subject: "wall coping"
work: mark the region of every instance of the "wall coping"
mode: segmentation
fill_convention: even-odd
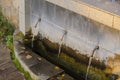
[[[60,0],[62,1],[56,0],[46,0],[46,1],[54,4],[69,10],[81,15],[82,15],[93,20],[108,26],[115,29],[120,30],[120,16],[116,14],[110,12],[94,6],[86,3],[84,2],[83,2],[76,0]]]

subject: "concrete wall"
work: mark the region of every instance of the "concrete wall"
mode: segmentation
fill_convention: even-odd
[[[120,22],[119,24],[120,20],[120,16],[106,11],[93,6],[82,2],[79,0],[60,0],[62,1],[56,0],[45,0],[47,1],[62,7],[72,11],[79,14],[89,18],[103,24],[116,29],[120,30]]]
[[[2,9],[3,14],[11,21],[17,26],[18,26],[18,19],[19,21],[18,16],[18,5],[19,7],[18,2],[20,0],[0,0],[0,6]]]
[[[65,30],[68,32],[66,36],[65,37],[64,41],[63,41],[65,45],[72,47],[72,48],[81,53],[84,54],[90,55],[92,51],[95,47],[95,46],[99,45],[100,46],[100,50],[95,54],[96,58],[103,60],[107,60],[105,59],[109,56],[114,56],[114,53],[120,53],[120,44],[119,46],[120,40],[120,31],[109,26],[105,24],[103,24],[97,21],[95,21],[92,19],[91,19],[79,14],[67,9],[61,7],[50,3],[48,2],[44,2],[44,0],[30,0],[32,1],[30,13],[30,19],[32,28],[34,28],[35,25],[38,19],[41,17],[42,20],[41,21],[38,25],[36,29],[33,30],[33,32],[38,32],[39,29],[39,31],[43,36],[48,38],[49,39],[54,42],[60,43],[61,38],[63,35]],[[104,19],[102,20],[106,21],[109,19],[107,17],[106,19]],[[107,22],[110,23],[109,21]],[[99,15],[100,13],[97,15]],[[116,22],[117,24],[117,21]]]
[[[106,59],[109,57],[114,57],[115,53],[120,54],[120,16],[113,14],[110,13],[94,7],[90,5],[83,3],[79,2],[76,0],[19,0],[19,24],[20,30],[24,33],[30,29],[31,26],[33,31],[33,32],[36,36],[39,31],[42,35],[42,36],[47,38],[53,42],[61,43],[60,42],[61,38],[66,30],[67,32],[67,34],[65,35],[63,43],[68,46],[83,54],[90,55],[92,51],[97,45],[101,47],[100,48],[96,53],[95,55],[96,59],[104,60],[107,61]],[[18,0],[0,0],[0,5],[2,6],[2,10],[5,15],[9,17],[8,18],[16,24],[18,25]],[[35,26],[39,18],[41,18],[41,22],[39,22],[39,23],[35,29]],[[111,62],[106,63],[112,65]],[[119,63],[118,61],[117,65]]]
[[[17,25],[18,25],[18,19],[19,18],[19,25],[21,30],[25,35],[25,32],[29,30],[30,26],[34,29],[33,32],[36,33],[40,31],[43,35],[45,37],[49,38],[51,41],[60,43],[60,40],[65,30],[69,32],[68,33],[65,38],[64,44],[73,48],[84,54],[90,54],[96,45],[98,45],[101,47],[99,51],[99,54],[102,59],[105,59],[108,55],[112,55],[115,53],[120,53],[120,47],[119,42],[120,44],[120,40],[119,36],[120,36],[119,32],[120,26],[119,28],[120,22],[119,24],[120,20],[119,16],[112,14],[111,14],[107,12],[90,6],[86,4],[81,3],[74,0],[61,0],[60,2],[57,0],[46,0],[48,1],[42,0],[0,0],[0,4],[2,8],[3,13],[12,21]],[[43,18],[42,19],[41,23],[39,23],[37,28],[35,29],[34,27],[36,23],[39,18]],[[18,13],[18,6],[19,8],[19,13]],[[18,16],[18,14],[19,14],[19,17]]]

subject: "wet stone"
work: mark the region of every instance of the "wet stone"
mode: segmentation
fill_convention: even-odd
[[[67,74],[63,73],[61,74],[59,74],[52,77],[47,80],[76,80]]]
[[[7,78],[5,79],[10,80],[26,80],[23,76],[19,71],[15,71],[11,73],[7,76]]]
[[[17,69],[13,63],[11,59],[10,53],[9,50],[6,49],[0,45],[0,80],[25,80],[24,76],[22,75],[21,74]],[[16,72],[17,72],[17,73],[16,74]]]
[[[26,58],[27,59],[31,59],[33,57],[31,55],[27,55]]]
[[[23,50],[25,50],[25,47],[21,46],[23,47],[19,47]]]
[[[55,75],[62,73],[64,71],[61,69],[57,70],[55,69],[55,65],[52,64],[43,58],[42,58],[40,62],[40,63],[37,64],[30,67],[30,68],[32,71],[33,72],[40,77],[41,80],[46,80]]]
[[[40,61],[43,59],[39,57],[38,58],[37,56],[37,60]]]
[[[19,55],[21,59],[28,67],[32,66],[36,64],[38,64],[39,61],[35,58],[37,57],[34,57],[34,56],[29,59],[26,58],[27,55],[29,55],[24,53]]]
[[[15,68],[14,64],[11,62],[7,62],[2,65],[0,67],[1,70],[4,70],[10,67],[14,67]]]

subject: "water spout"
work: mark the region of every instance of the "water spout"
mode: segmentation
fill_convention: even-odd
[[[88,76],[88,74],[92,60],[94,56],[95,52],[95,51],[99,49],[99,46],[96,46],[92,52],[91,56],[90,56],[88,65],[86,74],[85,79],[86,80],[87,80]]]
[[[67,33],[66,29],[62,37],[61,38],[59,48],[58,55],[58,59],[59,57],[61,52],[61,48],[63,43],[64,38]]]
[[[41,18],[39,18],[35,25],[35,29],[40,21],[41,23]]]
[[[34,38],[35,36],[33,32],[32,35],[33,33],[32,38],[32,42],[31,46],[33,49],[34,46],[34,42],[33,44],[34,40]],[[41,23],[41,18],[39,18],[34,27],[36,29],[37,26],[40,21]]]

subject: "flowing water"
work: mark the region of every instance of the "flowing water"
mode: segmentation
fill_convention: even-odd
[[[37,26],[40,21],[41,23],[41,18],[39,18],[34,27],[32,30],[32,35],[33,33],[32,37],[32,41],[31,46],[33,49],[34,45],[34,39],[37,34],[38,34],[38,30]]]
[[[67,31],[65,31],[62,37],[60,42],[58,54],[58,59],[59,57],[61,52],[61,48],[63,43],[64,38],[67,33]]]
[[[32,41],[31,46],[33,49],[34,45],[34,39],[35,35],[32,35]]]
[[[93,57],[90,57],[89,59],[89,63],[87,68],[86,77],[85,75],[85,80],[87,80],[90,67],[92,60]]]
[[[88,65],[86,74],[85,79],[86,80],[88,79],[88,74],[90,69],[91,63],[95,53],[95,51],[99,49],[99,46],[96,46],[93,50],[92,55],[90,56]]]

